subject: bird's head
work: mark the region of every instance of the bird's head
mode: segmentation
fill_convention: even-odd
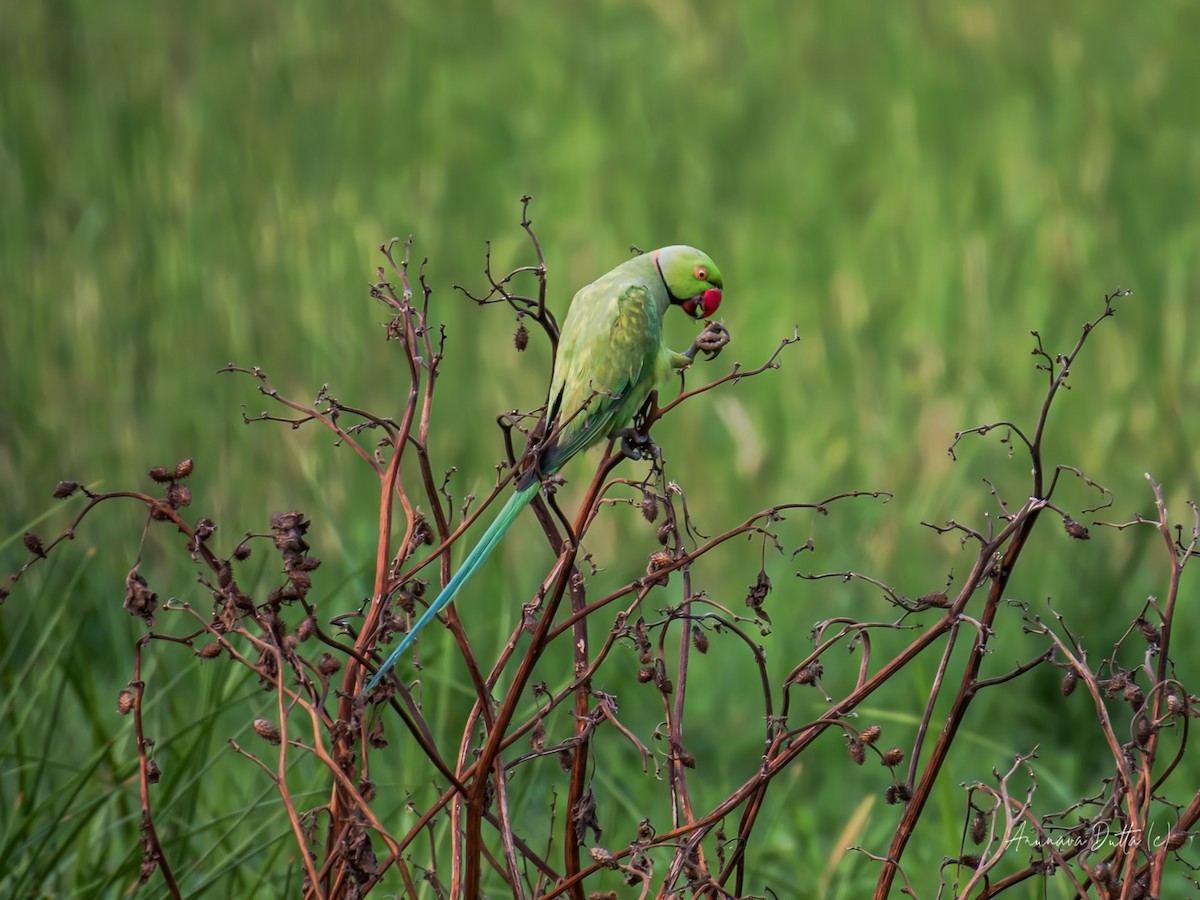
[[[709,256],[693,247],[677,245],[662,248],[653,252],[654,261],[670,296],[671,303],[678,306],[691,317],[699,319],[713,316],[721,302],[723,286],[722,276]]]

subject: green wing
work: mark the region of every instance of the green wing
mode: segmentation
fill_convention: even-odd
[[[555,472],[572,457],[628,424],[645,400],[656,379],[657,359],[661,350],[661,316],[656,298],[645,282],[624,280],[614,283],[606,277],[581,290],[572,304],[562,331],[549,400],[548,415],[553,427],[563,426],[556,443],[544,453],[540,467],[543,473]]]

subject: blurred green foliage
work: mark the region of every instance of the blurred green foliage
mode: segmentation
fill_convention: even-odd
[[[1053,460],[1079,466],[1115,492],[1114,521],[1151,509],[1144,471],[1165,482],[1175,510],[1195,491],[1197,290],[1200,273],[1197,4],[1176,0],[1136,5],[1095,2],[751,3],[610,0],[581,4],[467,0],[343,4],[250,2],[0,3],[0,480],[6,572],[23,562],[18,535],[48,509],[55,480],[144,487],[147,467],[195,457],[195,514],[215,517],[229,543],[286,507],[310,512],[326,612],[352,611],[369,591],[376,495],[371,475],[321,432],[240,424],[265,406],[250,380],[213,373],[227,362],[262,366],[280,390],[302,400],[327,382],[343,402],[396,413],[407,386],[366,291],[387,237],[414,233],[449,341],[435,449],[459,496],[488,489],[502,451],[493,415],[542,401],[550,361],[543,343],[518,356],[507,339],[516,324],[498,306],[480,312],[450,286],[481,287],[485,240],[498,267],[529,262],[516,198],[530,192],[557,308],[636,245],[693,242],[721,264],[733,346],[689,380],[760,363],[795,326],[803,340],[778,370],[683,407],[656,435],[706,532],[772,504],[858,488],[895,491],[893,504],[844,506],[827,519],[794,521],[793,547],[814,534],[817,553],[772,560],[774,634],[763,640],[778,675],[805,651],[810,623],[836,609],[887,617],[878,592],[794,581],[792,571],[862,570],[914,596],[937,588],[970,557],[918,521],[981,520],[994,507],[981,476],[1021,503],[1029,466],[988,436],[945,454],[956,430],[1000,418],[1032,422],[1046,381],[1027,354],[1036,328],[1052,352],[1066,351],[1117,284],[1136,290],[1085,353],[1051,422]],[[22,803],[26,816],[5,835],[10,870],[51,891],[106,894],[137,876],[136,801],[128,724],[110,714],[141,625],[119,610],[123,576],[137,554],[140,512],[107,509],[0,608],[5,687],[56,697],[55,714],[3,745],[5,819]],[[231,821],[229,797],[273,796],[222,744],[248,717],[183,733],[167,698],[148,711],[161,738],[165,797],[207,761],[213,773],[160,823],[182,859],[207,859],[185,873],[191,891],[247,889],[280,858],[247,856],[258,840],[290,841],[283,819]],[[1084,545],[1047,526],[1010,594],[1036,605],[1051,597],[1109,647],[1148,594],[1164,590],[1165,557],[1149,534],[1100,530]],[[855,780],[835,739],[826,758],[846,779],[818,784],[802,769],[754,866],[758,881],[788,893],[820,874],[849,808],[883,791],[879,774]],[[1039,741],[1091,746],[1087,710],[1064,714],[1047,674],[1045,703],[981,701],[962,778],[981,777]],[[748,670],[719,658],[696,671],[694,751],[721,784],[738,781],[754,759],[755,705],[728,692]],[[534,584],[545,553],[532,526],[509,544],[460,603],[480,624],[513,623],[516,610],[470,604],[510,578],[512,597]],[[257,689],[161,652],[149,664],[159,696],[204,691],[210,716]],[[870,711],[907,744],[932,673],[917,667]],[[757,550],[700,574],[711,594],[735,605],[757,569]],[[1069,796],[1089,775],[1091,749],[1046,757],[1043,790]],[[632,577],[645,562],[615,554],[616,528],[601,524],[595,548],[616,581]],[[864,860],[851,856],[823,886],[830,896],[860,896]],[[894,818],[882,815],[850,841],[879,851]],[[953,848],[962,798],[948,790],[940,820]],[[188,572],[159,566],[173,593],[196,593]],[[997,647],[997,666],[1033,651],[1018,642]],[[452,689],[444,691],[446,734],[457,726]],[[1080,485],[1066,492],[1080,508],[1095,497]],[[689,326],[674,322],[672,340],[686,346]],[[64,522],[59,509],[39,529],[47,535]],[[66,808],[89,824],[66,830]],[[432,663],[431,683],[455,677]]]

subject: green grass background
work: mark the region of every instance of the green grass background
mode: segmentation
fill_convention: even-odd
[[[837,611],[886,618],[877,590],[797,582],[791,572],[859,569],[914,595],[937,589],[971,558],[919,520],[983,521],[986,474],[1018,505],[1027,493],[1027,463],[987,437],[946,456],[954,431],[1001,417],[1031,423],[1046,383],[1029,356],[1031,328],[1063,352],[1116,285],[1136,290],[1088,347],[1052,420],[1051,458],[1081,467],[1116,493],[1113,520],[1152,510],[1143,472],[1162,480],[1176,514],[1195,486],[1200,155],[1196,3],[1033,2],[818,3],[638,2],[152,3],[3,2],[0,44],[0,458],[5,572],[22,564],[21,532],[61,528],[67,513],[48,498],[59,477],[104,487],[147,486],[146,468],[195,457],[193,514],[214,517],[228,546],[280,509],[310,513],[322,612],[349,612],[369,593],[375,494],[371,474],[319,431],[241,425],[241,414],[267,408],[248,379],[213,373],[227,362],[261,365],[282,391],[303,400],[326,382],[343,402],[395,414],[407,387],[396,349],[382,340],[383,311],[366,296],[383,239],[413,233],[450,338],[434,447],[437,467],[457,466],[456,495],[487,489],[502,451],[492,416],[541,402],[550,361],[544,344],[512,353],[512,318],[497,306],[480,313],[450,285],[480,286],[485,239],[499,266],[529,262],[516,198],[530,192],[560,315],[574,290],[640,247],[687,241],[709,250],[727,278],[724,317],[735,343],[696,376],[761,362],[796,325],[802,338],[778,371],[686,405],[657,435],[703,529],[712,533],[775,501],[814,500],[847,489],[894,490],[893,504],[855,503],[824,519],[793,517],[784,528],[792,548],[814,534],[816,554],[772,560],[774,633],[762,640],[779,678],[805,651],[812,622]],[[103,510],[0,607],[3,733],[0,739],[0,887],[14,894],[112,896],[136,879],[138,809],[130,723],[114,714],[141,625],[119,609],[142,525],[134,508]],[[262,777],[224,745],[274,702],[242,677],[169,648],[150,653],[148,722],[165,776],[156,791],[160,827],[189,894],[298,893],[298,869],[278,801]],[[828,854],[848,842],[882,852],[898,811],[882,806],[883,770],[854,769],[831,734],[771,802],[750,859],[755,888],[785,895],[863,896],[875,867],[852,855],[826,873]],[[1106,763],[1083,696],[1064,705],[1048,672],[1006,697],[981,697],[914,855],[921,885],[958,842],[963,780],[979,779],[1040,742],[1039,781],[1047,810],[1089,790]],[[1151,533],[1099,531],[1084,545],[1046,521],[1010,594],[1039,606],[1050,596],[1103,655],[1150,594],[1165,591],[1165,556]],[[689,734],[713,797],[754,770],[761,726],[749,663],[732,649],[695,666]],[[479,633],[514,623],[515,608],[478,599],[528,592],[546,555],[532,526],[519,528],[460,604]],[[646,791],[634,757],[612,749],[600,809],[614,848],[630,838]],[[919,662],[862,713],[885,726],[885,743],[908,746],[934,662]],[[697,573],[711,595],[736,607],[758,567],[756,545],[740,545]],[[146,570],[162,594],[204,601],[176,543],[164,530],[153,535]],[[433,636],[425,649],[442,734],[456,735],[466,693]],[[617,552],[617,524],[600,523],[594,541],[607,569],[598,586],[637,575],[653,537],[622,524],[642,542],[630,559]],[[403,789],[429,781],[393,734],[395,821],[403,822]],[[653,728],[658,699],[626,682],[614,683],[633,722]],[[1039,648],[1019,635],[1014,614],[990,664],[997,671]],[[526,784],[521,815],[544,821],[545,797]],[[849,840],[840,830],[861,803],[875,804]],[[1179,642],[1180,677],[1196,676],[1195,656]],[[1093,497],[1073,484],[1063,494],[1078,509]],[[1193,630],[1198,614],[1183,603],[1179,627]],[[673,322],[672,341],[687,344],[689,325]]]

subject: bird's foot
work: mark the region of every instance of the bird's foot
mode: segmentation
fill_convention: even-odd
[[[640,431],[635,427],[628,427],[615,433],[621,440],[621,450],[624,456],[633,460],[640,460],[646,458],[657,460],[661,457],[661,450],[649,435]]]
[[[708,360],[715,358],[726,344],[730,343],[731,337],[730,332],[722,323],[715,321],[707,321],[704,329],[697,337],[687,352],[683,355],[693,360],[698,352],[703,352]]]

